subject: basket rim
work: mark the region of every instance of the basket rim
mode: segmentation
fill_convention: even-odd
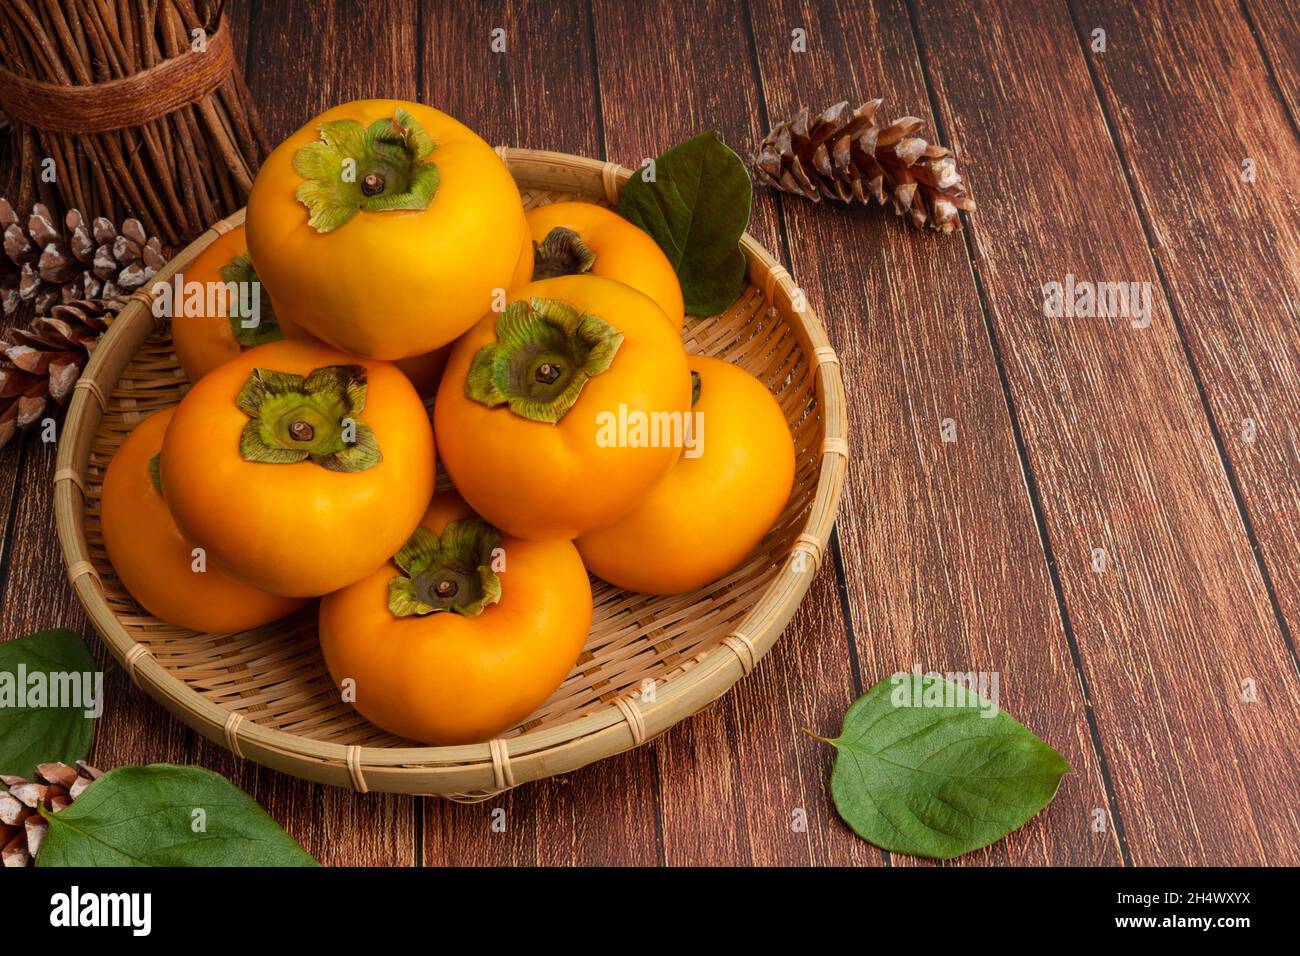
[[[175,676],[126,630],[108,604],[94,568],[85,532],[83,474],[112,389],[125,366],[159,324],[152,314],[152,294],[139,289],[112,323],[76,384],[59,443],[54,480],[55,516],[61,552],[73,590],[95,628],[134,683],[190,727],[239,756],[300,777],[366,791],[373,789],[414,794],[492,794],[524,782],[564,772],[638,746],[720,697],[757,665],[786,627],[813,581],[830,538],[844,482],[849,446],[840,364],[822,323],[778,260],[746,231],[740,243],[747,259],[748,280],[762,288],[769,304],[781,298],[786,321],[797,335],[811,370],[820,413],[821,446],[816,487],[804,525],[784,559],[805,551],[810,571],[777,574],[715,651],[658,684],[653,702],[621,697],[587,715],[510,737],[465,746],[389,748],[321,741],[259,724],[204,697]],[[618,164],[562,153],[497,146],[497,151],[521,186],[591,193],[592,174],[599,174],[606,200],[614,203],[632,171]],[[243,208],[213,225],[172,258],[148,285],[169,281],[216,238],[244,223]],[[123,352],[127,356],[115,373],[110,365]]]

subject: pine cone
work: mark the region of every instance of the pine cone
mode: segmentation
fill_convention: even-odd
[[[46,315],[56,303],[128,295],[148,281],[167,259],[167,251],[157,237],[147,237],[139,219],[126,219],[119,228],[101,216],[88,225],[78,210],[70,210],[65,217],[63,230],[58,229],[47,206],[37,203],[24,223],[8,201],[0,198],[0,227],[4,234],[4,258],[0,259],[0,298],[5,316],[12,313],[25,301],[34,301],[36,315]]]
[[[42,418],[51,400],[58,405],[66,403],[83,367],[112,319],[126,304],[126,297],[119,296],[107,299],[73,301],[54,305],[49,315],[39,316],[25,329],[13,328],[0,335],[0,449],[20,431]]]
[[[49,812],[57,813],[75,801],[103,773],[81,761],[74,767],[56,761],[39,765],[32,780],[13,775],[0,775],[7,788],[0,796],[0,860],[6,868],[32,866],[48,829],[48,823],[37,810],[41,805]]]
[[[929,226],[945,233],[961,228],[958,210],[972,211],[975,207],[949,151],[914,135],[924,124],[918,117],[903,117],[882,128],[876,121],[880,98],[851,111],[847,101],[836,104],[814,118],[805,107],[793,120],[777,124],[764,139],[752,163],[758,181],[819,203],[822,196],[843,202],[866,201],[869,193],[882,205],[891,200],[897,215],[906,212],[914,226]]]

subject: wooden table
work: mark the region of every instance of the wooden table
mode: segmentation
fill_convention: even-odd
[[[846,0],[835,5],[774,0],[357,5],[246,0],[230,5],[240,55],[267,128],[277,141],[329,104],[375,94],[417,99],[455,113],[491,142],[610,158],[631,167],[693,133],[714,127],[741,154],[796,108],[883,96],[889,115],[918,114],[957,155],[980,206],[960,235],[920,234],[880,209],[820,206],[758,190],[750,232],[781,257],[823,317],[842,360],[855,445],[833,549],[795,621],[763,664],[719,703],[639,750],[476,806],[320,788],[246,763],[185,729],[108,666],[108,711],[96,730],[97,764],[194,762],[231,776],[325,864],[913,864],[860,842],[839,821],[826,795],[831,753],[799,730],[836,731],[844,708],[867,686],[899,668],[999,672],[1002,706],[1061,751],[1075,768],[1048,809],[1008,839],[958,862],[1030,864],[1251,864],[1300,862],[1300,689],[1294,633],[1300,626],[1300,128],[1300,12],[1285,0],[1108,3],[1103,0]],[[30,441],[0,454],[2,636],[60,625],[91,631],[63,579],[49,499],[54,448]],[[1042,286],[1068,279],[1149,283],[1152,320],[1044,316]],[[506,53],[491,52],[491,30],[505,29]],[[506,808],[506,831],[493,832],[492,808]],[[794,29],[806,31],[807,52],[792,52]],[[797,808],[807,812],[806,833],[791,827]]]

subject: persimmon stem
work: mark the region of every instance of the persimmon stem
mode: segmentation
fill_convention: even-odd
[[[582,239],[578,232],[558,225],[552,229],[541,243],[534,243],[535,259],[533,280],[566,275],[576,275],[591,272],[597,256]]]
[[[816,734],[808,728],[805,727],[800,730],[813,739],[831,746],[838,746],[835,741]]]
[[[274,311],[274,307],[264,286],[260,281],[247,253],[233,258],[219,269],[222,281],[238,288],[246,286],[256,289],[259,301],[255,321],[249,321],[254,317],[243,313],[243,305],[238,296],[234,296],[227,313],[232,334],[242,348],[250,348],[284,338]]]
[[[283,465],[309,460],[331,471],[356,472],[378,465],[383,459],[374,434],[361,416],[366,406],[367,380],[366,367],[359,365],[321,367],[304,376],[272,369],[254,368],[235,398],[236,405],[249,419],[241,433],[239,450],[245,461]]]
[[[497,340],[481,347],[474,357],[466,380],[466,396],[487,406],[508,405],[512,412],[530,420],[555,424],[572,408],[588,379],[607,371],[624,338],[619,331],[597,316],[583,313],[564,301],[536,298],[511,303],[496,323]]]
[[[493,568],[495,551],[501,540],[498,532],[477,517],[449,522],[440,536],[423,526],[417,528],[393,559],[403,573],[390,579],[388,605],[391,612],[400,618],[450,611],[469,617],[475,617],[500,600],[501,584]]]
[[[293,168],[303,179],[293,194],[309,211],[309,226],[324,234],[345,225],[359,213],[381,213],[393,210],[426,210],[439,187],[440,175],[432,157],[436,144],[411,113],[398,106],[390,117],[383,117],[365,127],[353,119],[332,120],[318,126],[319,139],[299,148],[293,158]],[[353,175],[339,176],[340,169],[352,169]]]

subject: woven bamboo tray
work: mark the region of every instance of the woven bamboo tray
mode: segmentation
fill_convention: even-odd
[[[142,289],[116,318],[76,386],[59,448],[55,478],[56,523],[70,583],[94,625],[135,683],[192,728],[239,756],[299,777],[358,790],[479,799],[530,780],[561,774],[641,744],[717,699],[758,663],[784,629],[812,581],[830,534],[843,483],[848,450],[839,364],[817,316],[799,301],[790,274],[747,234],[748,287],[723,316],[688,319],[683,338],[689,352],[720,356],[758,375],[779,399],[795,438],[797,465],[794,491],[778,524],[739,569],[704,590],[676,597],[650,597],[594,581],[594,624],[583,653],[563,685],[523,724],[485,744],[432,748],[396,738],[371,725],[338,697],[316,644],[314,604],[287,619],[257,630],[222,635],[202,634],[168,625],[142,611],[115,577],[103,546],[99,520],[100,483],[113,453],[142,417],[178,402],[187,387],[165,328],[152,317],[150,293]],[[497,150],[511,168],[527,207],[573,198],[613,205],[631,172],[617,165],[563,154],[501,147]],[[207,244],[244,221],[243,210],[217,224],[170,261],[158,280],[184,270]]]

